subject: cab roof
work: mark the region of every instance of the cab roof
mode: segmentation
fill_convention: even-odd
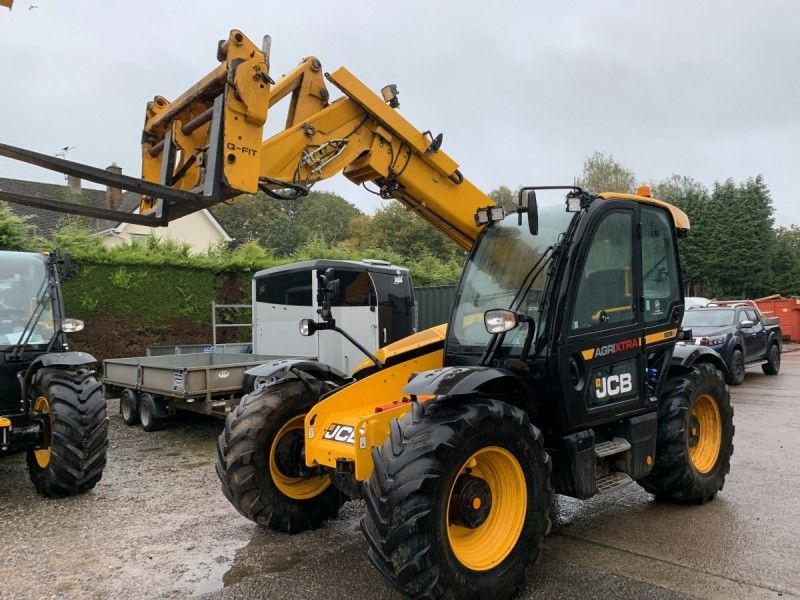
[[[394,275],[403,274],[408,274],[408,269],[406,268],[391,264],[385,261],[376,261],[368,259],[361,261],[342,260],[316,259],[282,265],[259,271],[252,276],[255,279],[279,273],[284,273],[317,270],[324,270],[330,268],[337,270],[373,272],[380,273],[385,273]]]
[[[684,211],[664,201],[647,196],[632,194],[609,192],[599,194],[600,198],[606,200],[615,199],[628,200],[661,207],[671,213],[676,229],[690,230],[690,222],[688,217]]]

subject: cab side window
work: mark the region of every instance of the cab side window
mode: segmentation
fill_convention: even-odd
[[[633,212],[628,210],[614,210],[605,215],[596,230],[587,254],[580,278],[570,321],[570,331],[602,329],[635,322],[636,318],[633,293],[633,241],[632,232]]]
[[[681,297],[675,244],[673,242],[672,227],[665,211],[659,208],[641,205],[641,241],[643,280],[643,297],[644,319],[645,325],[668,320],[674,305],[680,302]]]

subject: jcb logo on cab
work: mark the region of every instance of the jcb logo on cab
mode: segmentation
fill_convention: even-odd
[[[632,376],[629,372],[617,375],[612,375],[605,377],[599,377],[595,379],[595,394],[598,399],[615,396],[631,392],[633,388]]]

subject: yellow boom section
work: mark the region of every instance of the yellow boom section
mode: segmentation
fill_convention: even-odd
[[[148,103],[142,141],[143,179],[203,195],[212,203],[261,190],[275,194],[304,194],[314,183],[341,173],[356,185],[368,184],[384,198],[396,198],[466,250],[471,248],[480,230],[473,218],[478,208],[495,205],[491,199],[462,176],[455,161],[440,149],[442,139],[417,129],[394,109],[399,105],[395,86],[387,86],[379,97],[344,67],[325,75],[317,58],[309,57],[275,84],[269,74],[269,37],[260,49],[236,29],[219,45],[218,56],[222,63],[172,103],[159,95]],[[290,103],[284,130],[265,140],[261,140],[269,108],[288,97]],[[140,210],[142,214],[159,213],[159,200],[144,197]],[[345,95],[330,104],[326,80]],[[187,205],[176,208],[183,215],[198,208]]]

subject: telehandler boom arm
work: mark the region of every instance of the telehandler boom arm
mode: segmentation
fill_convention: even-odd
[[[429,222],[465,250],[471,248],[481,227],[474,221],[477,209],[492,206],[495,202],[463,177],[456,162],[441,150],[442,136],[419,130],[398,113],[397,86],[385,86],[380,98],[344,67],[325,75],[318,59],[309,56],[276,84],[270,76],[269,57],[270,39],[267,35],[260,49],[238,30],[232,30],[227,40],[220,41],[217,52],[218,66],[172,102],[159,95],[147,104],[142,139],[142,179],[128,177],[57,158],[0,144],[0,155],[143,194],[138,214],[10,194],[0,189],[0,199],[62,211],[161,227],[180,217],[246,193],[262,191],[274,197],[290,199],[306,195],[313,184],[342,172],[353,184],[375,186],[374,192],[384,198],[395,198]],[[288,97],[289,106],[284,130],[265,140],[261,139],[270,108]],[[344,96],[331,103],[326,81],[340,90]]]

